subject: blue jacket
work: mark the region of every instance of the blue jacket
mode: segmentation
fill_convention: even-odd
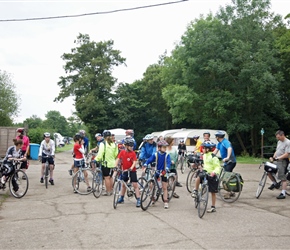
[[[166,169],[168,172],[171,164],[171,162],[170,155],[165,152],[166,153],[162,153],[158,151],[158,152],[152,155],[151,156],[145,163],[144,166],[148,166],[147,165],[156,161],[156,156],[158,153],[157,166],[157,170],[161,171],[165,170],[165,161],[166,163]],[[166,156],[166,160],[165,158]]]
[[[141,160],[146,160],[152,156],[156,151],[156,144],[154,141],[153,144],[151,144],[147,142],[145,143],[144,143],[141,149],[141,152],[139,158]]]

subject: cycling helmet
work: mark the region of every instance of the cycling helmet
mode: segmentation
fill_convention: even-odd
[[[100,133],[96,133],[95,136],[95,137],[102,136]]]
[[[184,140],[180,140],[180,143],[184,143]]]
[[[133,146],[134,146],[134,139],[132,138],[125,138],[124,141],[124,145]]]
[[[209,131],[207,131],[203,133],[203,135],[208,134],[210,136],[211,135]]]
[[[206,148],[212,148],[216,146],[216,144],[210,141],[206,141],[202,143],[202,146]]]
[[[80,129],[79,134],[84,135],[85,135],[85,130],[81,130]]]
[[[42,135],[45,137],[50,137],[50,133],[48,132],[46,132]]]
[[[169,145],[165,140],[161,140],[156,144],[159,146],[168,146]]]
[[[195,135],[194,134],[193,139],[199,139],[200,136],[199,135]]]
[[[24,128],[19,128],[15,131],[20,133],[23,134],[24,132]]]
[[[224,138],[225,136],[225,132],[223,131],[217,131],[215,134],[216,137],[220,138]]]
[[[145,137],[146,140],[150,140],[154,138],[155,137],[151,134],[147,134]]]
[[[77,140],[77,141],[83,138],[83,136],[79,133],[75,134],[75,138],[74,136],[75,140]]]
[[[103,137],[107,137],[111,136],[111,132],[108,130],[104,130],[103,133]]]
[[[134,131],[131,129],[129,129],[124,132],[126,133],[124,134],[133,136],[134,135]]]

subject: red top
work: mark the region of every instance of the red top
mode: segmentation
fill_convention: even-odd
[[[29,141],[29,137],[28,137],[24,135],[22,139],[23,143],[23,145],[21,149],[22,151],[26,151],[27,150],[27,146],[28,148],[30,143]],[[18,135],[16,138],[17,139],[21,139]]]
[[[74,144],[74,151],[75,157],[73,158],[78,159],[83,159],[83,154],[78,150],[83,146],[77,142]]]
[[[132,165],[134,161],[137,161],[136,153],[133,151],[121,150],[118,156],[119,160],[120,159],[122,163],[122,169],[125,170],[129,169]],[[132,171],[133,172],[137,171],[136,170],[135,166]]]

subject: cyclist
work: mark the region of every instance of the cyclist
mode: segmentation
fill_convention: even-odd
[[[207,131],[203,133],[203,138],[204,142],[209,141],[210,141],[210,135],[211,135],[209,131]],[[200,148],[200,152],[203,152],[203,147],[201,144]],[[214,148],[216,147],[212,148],[213,151],[216,149]]]
[[[221,168],[219,160],[215,155],[212,155],[212,149],[217,145],[212,142],[208,141],[207,141],[202,144],[203,146],[203,154],[204,152],[203,159],[204,164],[203,166],[203,170],[206,171],[208,175],[207,176],[209,191],[211,193],[212,199],[212,204],[211,208],[206,211],[210,213],[215,212],[216,212],[216,206],[215,208],[216,200],[216,194],[218,191],[218,180],[217,175],[219,175]],[[202,181],[204,176],[204,174],[202,170],[198,170],[198,177],[196,178],[195,187],[192,193],[192,197],[194,198],[196,197],[198,192],[197,192],[199,185]]]
[[[23,128],[19,128],[16,130],[17,134],[16,139],[20,139],[24,142],[23,143],[21,150],[21,155],[22,155],[24,159],[25,157],[27,160],[27,156],[29,151],[30,144],[29,137],[25,135],[24,134],[25,129]],[[25,173],[28,168],[28,160],[24,161],[22,161],[20,168],[21,169],[22,169]],[[21,177],[24,179],[27,177],[24,175]]]
[[[277,162],[278,172],[278,179],[281,180],[282,186],[282,190],[280,194],[275,198],[280,199],[285,199],[286,197],[286,187],[287,189],[286,169],[289,163],[290,145],[290,141],[285,135],[284,131],[280,130],[278,130],[275,134],[277,141],[278,139],[276,150],[274,154],[270,159],[271,162],[273,162],[274,158]],[[279,188],[280,185],[277,184],[274,178],[271,174],[267,174],[272,181],[272,185],[268,189],[272,190],[275,188]]]
[[[132,138],[134,141],[134,145],[133,150],[135,151],[137,147],[137,144],[134,138],[134,130],[130,129],[127,129],[125,132],[126,137],[122,140],[122,144],[124,144],[124,140],[127,138]]]
[[[41,159],[42,165],[41,171],[41,175],[40,182],[43,183],[44,181],[44,177],[43,179],[45,164],[46,160],[48,160],[50,168],[50,177],[49,182],[52,184],[50,185],[54,185],[53,173],[54,167],[55,147],[55,144],[53,140],[51,140],[49,132],[45,132],[43,135],[44,139],[41,143],[40,145],[39,152],[39,159]],[[47,155],[49,158],[46,159]]]
[[[166,153],[166,149],[168,145],[168,143],[164,140],[162,140],[158,142],[158,149],[156,153],[150,156],[150,157],[145,163],[142,168],[143,172],[144,172],[148,164],[150,164],[154,162],[156,162],[156,167],[158,172],[160,173],[156,173],[156,178],[159,178],[161,174],[161,176],[164,202],[164,208],[167,209],[169,208],[168,201],[167,181],[166,172],[169,172],[169,170],[171,163],[170,155]]]
[[[129,178],[132,183],[135,190],[136,196],[137,198],[136,207],[140,207],[141,204],[140,199],[140,193],[137,181],[137,177],[136,168],[137,159],[136,154],[133,149],[134,143],[134,139],[132,138],[127,138],[124,140],[125,150],[121,150],[116,161],[115,165],[118,166],[121,162],[121,167],[123,171],[129,170],[130,170],[130,178],[128,175],[128,171],[127,172],[123,172],[122,179],[126,182],[128,182]],[[124,196],[126,189],[123,183],[121,190],[121,195],[118,200],[118,203],[124,203]]]
[[[117,145],[113,142],[111,136],[111,132],[108,130],[104,130],[103,133],[104,141],[100,143],[99,150],[97,155],[95,159],[97,162],[101,162],[102,166],[102,171],[105,181],[106,193],[105,191],[103,195],[108,196],[112,195],[113,191],[113,177],[112,179],[113,171],[115,164],[116,158],[118,154],[118,149]]]
[[[202,142],[199,138],[201,137],[199,135],[195,135],[194,134],[193,139],[195,143],[195,148],[194,153],[200,154],[202,151],[201,152],[200,148],[202,144]]]
[[[178,182],[180,187],[181,186],[182,186],[178,181],[178,177],[177,173],[176,164],[178,158],[178,154],[176,148],[173,147],[174,140],[173,138],[169,136],[170,137],[166,137],[166,139],[165,139],[168,144],[166,152],[170,155],[171,162],[170,167],[170,171],[171,173],[175,173],[176,183],[176,187]],[[174,192],[173,195],[174,198],[179,198],[179,195]]]
[[[225,138],[225,132],[223,131],[217,131],[215,134],[218,143],[215,150],[214,149],[213,154],[216,155],[219,150],[222,158],[222,161],[225,163],[224,168],[224,170],[228,172],[232,172],[236,165],[236,159],[235,155],[234,150],[230,142],[230,141]]]
[[[183,158],[187,150],[185,143],[184,145],[184,140],[180,140],[180,144],[179,142],[178,147],[179,161],[180,159],[180,157],[183,156]]]
[[[97,146],[89,151],[90,153],[93,152],[98,152],[100,144],[104,141],[104,140],[103,136],[99,133],[97,133],[96,132],[95,137],[97,141]]]
[[[79,167],[84,167],[85,163],[85,155],[84,142],[85,144],[83,137],[80,133],[77,133],[74,137],[75,144],[74,145],[73,151],[74,159],[74,167],[73,172],[76,173],[79,169]],[[87,191],[89,192],[91,191],[91,187],[88,181],[88,175],[86,171],[84,169],[84,176],[86,181],[87,187]],[[74,188],[74,193],[78,193],[77,192]]]
[[[87,155],[89,146],[89,140],[87,136],[86,138],[86,134],[85,130],[80,130],[79,133],[83,138],[84,142],[84,146],[83,144],[85,152],[84,155]]]
[[[22,155],[22,153],[21,149],[23,145],[23,141],[20,139],[13,139],[14,145],[9,147],[3,160],[3,165],[1,171],[2,172],[1,185],[3,185],[4,184],[7,177],[14,173],[15,170],[13,165],[12,162],[14,160],[25,161],[28,159]],[[12,180],[12,183],[14,191],[17,192],[18,190],[18,185],[15,180]]]

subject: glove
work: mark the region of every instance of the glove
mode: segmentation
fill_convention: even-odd
[[[166,172],[164,169],[161,173],[162,177],[163,176],[167,173]]]

